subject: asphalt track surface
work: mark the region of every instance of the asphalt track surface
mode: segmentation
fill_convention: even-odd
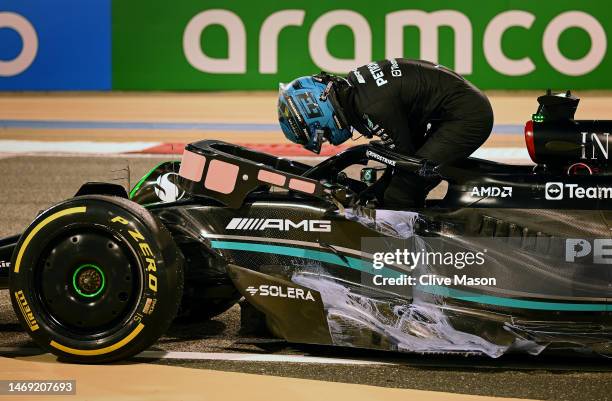
[[[270,354],[277,355],[308,355],[381,361],[389,364],[356,365],[312,364],[277,362],[251,362],[245,361],[152,359],[149,363],[270,375],[372,385],[386,387],[407,388],[489,396],[555,400],[612,400],[612,361],[549,356],[536,358],[519,355],[505,357],[495,360],[470,356],[419,355],[384,353],[289,344],[272,338],[247,338],[239,335],[239,308],[237,306],[213,320],[204,322],[175,322],[166,335],[154,345],[153,350],[194,352]],[[0,236],[18,233],[30,222],[37,212],[60,200],[72,196],[84,181],[113,181],[128,185],[128,165],[132,185],[151,167],[164,158],[144,157],[47,157],[43,156],[21,157],[0,157]],[[8,349],[37,353],[35,346],[17,323],[6,291],[0,291],[0,350],[0,355],[15,356]]]

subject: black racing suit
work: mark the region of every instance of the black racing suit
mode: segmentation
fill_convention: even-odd
[[[486,141],[493,127],[493,112],[487,97],[477,88],[458,74],[444,67],[429,62],[405,59],[393,59],[371,63],[356,69],[346,77],[350,85],[338,98],[348,123],[361,133],[370,136],[380,137],[388,147],[401,154],[420,157],[439,164],[451,163],[469,156]],[[384,193],[384,207],[397,209],[423,206],[426,195],[439,181],[428,179],[414,175],[403,173],[393,174]]]

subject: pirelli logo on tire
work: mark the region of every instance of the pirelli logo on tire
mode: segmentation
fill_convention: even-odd
[[[14,295],[17,302],[20,310],[29,328],[33,332],[39,329],[38,324],[30,308],[23,292],[23,291],[15,291]]]

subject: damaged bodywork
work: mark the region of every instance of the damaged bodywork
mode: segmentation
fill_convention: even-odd
[[[611,341],[611,274],[606,265],[597,265],[585,259],[570,263],[565,261],[567,239],[609,238],[611,212],[606,210],[518,208],[514,206],[518,200],[482,198],[483,208],[475,199],[468,203],[465,199],[475,185],[473,175],[465,174],[463,179],[450,183],[446,197],[419,211],[401,211],[354,207],[339,207],[330,201],[262,188],[252,190],[235,208],[218,205],[184,204],[150,208],[174,234],[199,243],[227,265],[228,275],[242,296],[264,314],[268,325],[275,334],[290,341],[402,351],[421,352],[477,353],[495,357],[513,351],[537,354],[546,349],[572,349],[584,352],[609,353]],[[454,272],[438,264],[420,264],[413,269],[391,265],[379,270],[372,266],[375,251],[420,248],[449,250],[487,249],[487,264]],[[456,273],[468,278],[493,277],[496,285],[420,285],[380,286],[373,283],[374,276],[398,277],[402,275],[444,277]],[[546,180],[546,177],[533,177],[530,167],[517,166],[511,186],[530,192],[532,198],[543,197],[543,185],[524,181]],[[485,182],[499,181],[510,182],[511,177],[495,164],[482,161],[481,170],[496,168],[499,172],[480,179]],[[319,191],[331,193],[336,189],[329,185]],[[244,175],[257,174],[246,167]],[[354,154],[351,160],[361,160]],[[302,294],[311,294],[308,300]]]

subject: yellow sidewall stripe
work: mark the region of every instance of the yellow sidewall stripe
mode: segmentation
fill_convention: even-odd
[[[139,325],[127,336],[123,339],[116,343],[107,347],[95,350],[83,350],[71,348],[58,343],[54,341],[49,342],[51,346],[61,351],[75,355],[86,356],[93,356],[106,354],[114,351],[121,348],[130,342],[143,330],[145,326],[140,322]]]
[[[86,213],[86,206],[76,207],[63,210],[53,214],[42,221],[30,232],[24,241],[20,249],[16,260],[14,269],[14,273],[19,273],[21,262],[26,249],[33,237],[45,226],[51,222],[55,220],[64,216],[73,214],[78,213]]]

